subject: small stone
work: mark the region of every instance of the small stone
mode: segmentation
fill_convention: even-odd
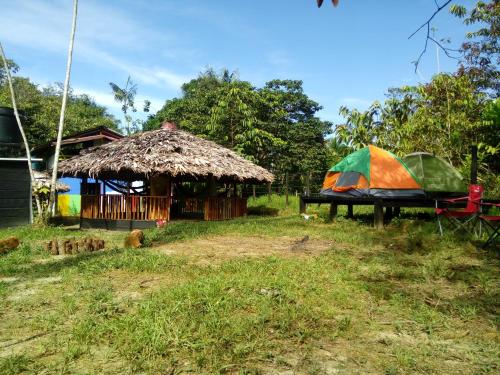
[[[59,254],[59,250],[58,241],[56,240],[51,240],[50,242],[49,240],[48,246],[49,250],[52,255],[57,255]]]
[[[144,242],[144,235],[142,231],[138,229],[135,229],[126,236],[124,243],[124,247],[127,248],[139,248],[143,246]]]
[[[5,254],[12,250],[16,249],[19,246],[20,242],[18,238],[14,237],[8,237],[8,238],[0,240],[0,254]]]

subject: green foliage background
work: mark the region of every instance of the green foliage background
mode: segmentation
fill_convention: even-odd
[[[13,84],[18,107],[21,112],[23,125],[31,147],[43,144],[56,137],[62,98],[62,85],[56,84],[42,88],[35,84],[25,77],[13,77]],[[93,99],[87,95],[77,95],[70,91],[69,95],[63,136],[100,126],[104,126],[114,129],[118,129],[118,121],[108,113],[106,108],[95,103]],[[0,106],[13,107],[7,83],[0,73]]]

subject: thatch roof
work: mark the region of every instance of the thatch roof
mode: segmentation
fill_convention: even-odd
[[[35,179],[35,185],[34,187],[38,189],[44,187],[50,189],[51,181],[51,176],[48,175],[48,173],[39,171],[33,171]],[[70,187],[68,185],[58,181],[57,183],[56,181],[56,191],[61,193],[70,191]]]
[[[159,175],[168,175],[174,178],[203,179],[211,175],[217,180],[247,182],[271,182],[274,178],[273,174],[238,155],[234,152],[213,142],[195,136],[180,130],[161,129],[140,133],[104,145],[83,150],[79,155],[61,162],[59,170],[62,175],[70,175],[78,177],[105,178],[121,179],[128,180]]]

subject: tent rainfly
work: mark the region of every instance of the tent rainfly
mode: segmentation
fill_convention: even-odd
[[[407,155],[402,159],[414,175],[420,180],[425,191],[431,193],[465,193],[467,188],[460,173],[451,165],[443,159],[430,153],[418,152]]]
[[[349,155],[329,170],[326,175],[321,194],[326,195],[358,197],[421,197],[426,196],[417,178],[401,159],[389,152],[369,144],[369,146],[359,150]]]

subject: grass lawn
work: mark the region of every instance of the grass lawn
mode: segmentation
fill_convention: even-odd
[[[0,258],[0,374],[34,373],[127,374],[229,373],[234,374],[430,374],[498,374],[500,353],[498,326],[499,298],[498,257],[492,252],[478,251],[473,244],[458,238],[437,236],[433,220],[416,220],[415,213],[405,211],[383,231],[376,231],[368,225],[369,211],[361,212],[356,221],[340,217],[329,223],[326,219],[326,207],[312,207],[310,211],[319,213],[317,219],[306,221],[299,217],[296,198],[291,198],[291,207],[283,210],[283,198],[274,197],[269,204],[266,197],[251,202],[253,213],[278,214],[274,216],[254,216],[226,222],[173,222],[164,228],[146,231],[148,248],[134,250],[120,248],[126,233],[117,232],[25,228],[0,230],[0,238],[16,234],[23,242],[18,249]],[[106,249],[95,253],[51,257],[42,248],[45,239],[98,235],[107,241]]]

